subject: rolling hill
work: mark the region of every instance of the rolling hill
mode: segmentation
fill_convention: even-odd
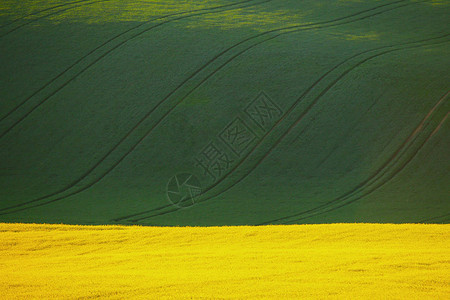
[[[254,0],[137,1],[101,0],[91,1],[5,0],[0,6],[0,222],[21,222],[87,224],[187,225],[200,226],[355,222],[400,223],[408,222],[448,223],[450,219],[449,184],[449,76],[450,1]]]

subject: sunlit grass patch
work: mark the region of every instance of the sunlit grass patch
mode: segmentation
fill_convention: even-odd
[[[286,26],[292,26],[301,24],[302,16],[312,13],[311,11],[301,11],[277,8],[265,5],[264,2],[252,1],[247,2],[243,1],[209,0],[181,1],[175,0],[159,1],[151,0],[129,1],[110,0],[100,1],[71,1],[67,2],[35,0],[13,1],[8,0],[0,4],[0,15],[8,16],[14,19],[20,17],[33,19],[39,16],[44,16],[46,20],[55,24],[63,22],[77,22],[89,24],[101,24],[117,22],[145,22],[158,17],[182,13],[197,12],[212,8],[219,9],[213,14],[198,15],[186,24],[186,28],[212,28],[229,29],[247,27],[262,30],[268,26],[282,24]]]
[[[92,23],[99,23],[131,21],[146,21],[150,18],[163,15],[187,11],[203,9],[223,5],[232,4],[233,2],[222,0],[201,0],[189,1],[167,0],[163,1],[149,0],[144,0],[132,1],[128,0],[82,1],[60,1],[38,0],[12,1],[9,0],[1,2],[0,7],[3,15],[20,16],[26,16],[43,10],[47,10],[43,15],[58,11],[62,12],[50,15],[46,19],[57,23],[62,21]],[[66,6],[59,6],[62,4]]]

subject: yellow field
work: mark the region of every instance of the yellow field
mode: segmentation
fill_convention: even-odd
[[[398,225],[352,224],[250,227],[167,228],[153,227],[85,226],[8,224],[0,224],[0,296],[5,299],[18,298],[174,298],[178,299],[191,298],[229,298],[233,299],[254,298],[293,298],[424,299],[450,299],[450,225]]]

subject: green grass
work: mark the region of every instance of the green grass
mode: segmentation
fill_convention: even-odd
[[[448,109],[449,1],[197,1],[183,2],[163,1],[77,3],[39,12],[65,1],[6,1],[0,8],[0,69],[0,221],[84,224],[199,225],[230,225],[276,223],[374,222],[448,222],[449,142]],[[212,181],[195,163],[200,151],[212,141],[226,149],[218,137],[222,130],[239,116],[258,137],[238,156],[234,155],[229,168]],[[196,204],[183,210],[169,204],[166,193],[167,182],[177,173],[192,173],[200,179],[204,193],[195,199]],[[272,128],[260,129],[244,111],[263,90],[283,111],[269,125],[281,120]]]

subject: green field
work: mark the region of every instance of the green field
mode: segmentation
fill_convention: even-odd
[[[0,222],[90,224],[187,225],[198,226],[356,222],[389,223],[415,222],[446,223],[450,222],[449,127],[450,1],[299,0],[127,1],[2,0],[0,9]]]

